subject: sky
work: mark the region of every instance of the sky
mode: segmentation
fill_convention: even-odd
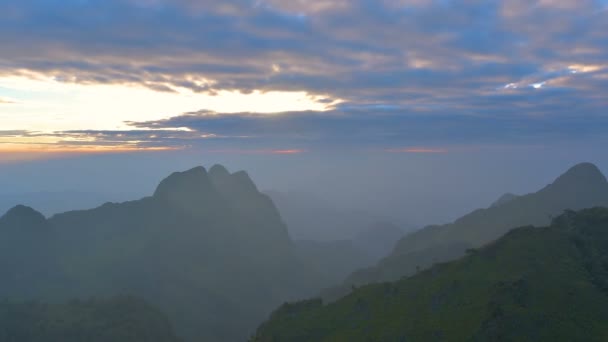
[[[510,188],[521,191],[543,184],[575,162],[591,161],[606,169],[608,161],[604,148],[608,141],[608,2],[604,0],[252,0],[209,1],[205,0],[0,0],[0,182],[18,191],[34,188],[104,190],[129,174],[147,174],[146,185],[128,181],[121,189],[143,194],[163,173],[193,165],[221,162],[256,173],[262,187],[313,191],[364,206],[378,202],[375,197],[385,198],[376,209],[397,216],[402,206],[416,207],[416,197],[429,208],[438,203],[449,210],[442,220],[484,203]],[[100,175],[74,171],[94,166]],[[472,193],[479,180],[488,184]],[[434,186],[440,179],[448,179],[452,183]]]

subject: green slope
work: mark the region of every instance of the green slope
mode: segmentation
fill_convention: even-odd
[[[118,297],[108,300],[73,301],[65,304],[45,304],[34,302],[21,303],[9,302],[0,302],[0,341],[7,342],[133,342],[137,341],[156,342],[176,342],[180,341],[175,335],[166,317],[154,308],[139,299],[131,297]]]
[[[568,212],[556,219],[550,227],[542,228],[531,227],[515,229],[499,240],[481,249],[468,251],[467,256],[457,261],[438,265],[397,282],[369,285],[356,289],[349,295],[326,306],[319,300],[282,305],[259,330],[253,342],[277,341],[552,341],[608,341],[608,232],[608,209],[598,208],[582,211],[578,213]]]
[[[541,226],[551,223],[551,218],[559,215],[565,210],[578,210],[600,206],[608,206],[608,181],[595,165],[588,163],[582,163],[571,168],[552,183],[535,193],[516,197],[485,209],[479,209],[449,224],[438,226],[430,226],[405,236],[396,245],[392,253],[373,267],[357,271],[348,277],[342,286],[327,291],[323,294],[325,299],[335,299],[349,292],[350,287],[384,281],[392,281],[413,274],[419,269],[425,269],[436,263],[453,260],[463,255],[468,248],[477,248],[499,238],[515,227],[530,225]]]

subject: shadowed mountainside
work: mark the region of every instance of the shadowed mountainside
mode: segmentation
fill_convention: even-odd
[[[0,271],[4,276],[0,286],[0,298],[60,300],[127,294],[141,296],[167,313],[180,335],[196,341],[232,341],[244,339],[277,304],[308,295],[329,284],[300,259],[277,210],[268,196],[260,193],[246,172],[229,173],[224,167],[217,165],[207,171],[202,167],[172,174],[160,183],[153,196],[126,203],[107,203],[95,209],[58,214],[47,220],[33,209],[22,206],[15,207],[0,219]]]
[[[516,197],[509,196],[508,200],[485,209],[479,209],[449,224],[438,226],[430,226],[405,236],[396,245],[392,253],[373,267],[357,271],[348,277],[342,286],[329,289],[324,292],[324,299],[335,299],[349,292],[353,285],[357,286],[376,282],[397,280],[401,277],[414,274],[418,270],[427,268],[436,263],[455,259],[463,255],[467,249],[479,247],[502,236],[514,227],[529,225],[541,226],[549,224],[552,218],[559,215],[565,210],[577,210],[599,206],[608,206],[608,181],[595,165],[588,163],[583,163],[575,166],[538,192]]]
[[[16,303],[12,302],[0,302],[0,341],[11,342],[129,342],[137,341],[156,342],[179,342],[168,320],[162,313],[141,300],[133,297],[118,297],[107,300],[71,301],[64,304],[46,304],[35,302]]]
[[[325,305],[318,299],[283,305],[271,315],[270,320],[262,325],[252,340],[258,342],[383,341],[606,341],[608,334],[605,328],[608,324],[608,274],[606,267],[608,256],[608,208],[596,208],[578,212],[568,212],[554,220],[552,226],[543,228],[527,227],[512,230],[504,237],[479,250],[471,250],[469,255],[459,260],[435,266],[414,276],[391,283],[383,283],[364,286],[335,302]]]

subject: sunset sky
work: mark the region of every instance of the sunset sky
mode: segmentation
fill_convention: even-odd
[[[447,170],[466,163],[472,169],[527,165],[538,171],[533,184],[538,185],[572,163],[586,160],[608,167],[608,111],[608,0],[229,0],[223,1],[193,0],[0,0],[0,165],[69,158],[86,158],[88,165],[119,152],[154,162],[131,165],[153,167],[154,177],[183,166],[222,161],[248,169],[259,176],[263,185],[279,179],[269,172],[266,157],[280,158],[292,174],[319,164],[338,173],[345,168],[366,167],[365,179],[376,166],[358,163],[373,157],[402,169],[415,166],[424,171],[431,165]],[[8,179],[0,169],[0,184],[20,184],[15,180],[24,173],[15,171]],[[497,194],[496,188],[484,195],[483,201]],[[310,176],[306,184],[318,184],[318,179]],[[295,180],[286,176],[282,184],[294,184]],[[521,174],[521,189],[530,178]],[[70,182],[65,188],[80,187]],[[107,184],[117,180],[108,176]]]
[[[391,152],[426,152],[449,151],[451,147],[540,144],[604,140],[608,122],[606,113],[608,82],[608,14],[606,1],[576,0],[441,1],[437,0],[232,1],[156,0],[35,0],[27,1],[2,1],[0,29],[0,151],[38,152],[51,150],[158,149],[206,148],[226,151],[242,149],[311,151],[342,146]]]

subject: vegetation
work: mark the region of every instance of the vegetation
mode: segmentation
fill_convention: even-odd
[[[45,304],[37,302],[18,303],[10,302],[0,302],[0,341],[7,342],[132,342],[136,341],[157,342],[179,342],[166,317],[158,311],[139,299],[132,297],[118,297],[108,300],[71,301],[65,304]]]
[[[515,227],[530,225],[541,226],[550,224],[552,218],[559,215],[565,210],[577,210],[599,206],[608,206],[608,181],[596,166],[586,163],[575,166],[546,187],[535,193],[522,196],[504,196],[487,209],[479,209],[449,224],[438,226],[431,226],[407,235],[400,240],[391,254],[373,267],[357,271],[347,278],[343,286],[324,292],[325,300],[332,300],[348,293],[351,287],[377,282],[397,280],[402,277],[414,274],[420,269],[425,269],[437,263],[453,260],[465,255],[468,249],[480,247],[499,238]]]
[[[437,265],[414,276],[390,283],[377,284],[360,287],[347,296],[333,303],[325,305],[318,299],[282,305],[259,330],[252,340],[257,342],[300,341],[552,341],[608,341],[608,221],[608,209],[598,208],[578,212],[568,212],[554,220],[551,226],[543,228],[526,227],[513,230],[501,239],[456,261]]]

